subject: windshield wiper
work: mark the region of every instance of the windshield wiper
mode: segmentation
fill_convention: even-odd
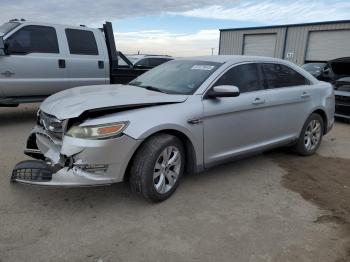
[[[128,85],[137,86],[139,87],[139,84],[142,82],[135,81],[133,82],[128,83]]]
[[[140,85],[139,87],[147,89],[147,90],[159,92],[167,94],[169,93],[164,90],[153,86],[144,86]]]

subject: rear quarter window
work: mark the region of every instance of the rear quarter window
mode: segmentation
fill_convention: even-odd
[[[293,69],[285,65],[272,63],[265,63],[267,64],[262,64],[262,69],[264,77],[264,83],[266,87],[271,89],[276,88],[290,87],[293,86],[308,85],[310,84],[309,80]]]

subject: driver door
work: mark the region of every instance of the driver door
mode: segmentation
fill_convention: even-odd
[[[208,98],[203,100],[204,110],[204,116],[203,120],[204,128],[204,156],[205,166],[208,167],[218,162],[224,161],[237,155],[255,150],[262,146],[267,140],[270,127],[265,124],[265,120],[267,113],[266,92],[260,79],[260,70],[257,64],[253,63],[247,63],[234,66],[223,74],[216,82],[213,86],[226,85],[230,85],[237,86],[240,90],[240,95],[236,97]]]

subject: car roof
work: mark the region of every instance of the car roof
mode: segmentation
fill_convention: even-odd
[[[280,59],[268,57],[259,56],[255,56],[235,55],[215,55],[211,56],[206,56],[188,57],[178,58],[178,60],[186,60],[203,61],[212,62],[225,63],[230,62],[235,63],[251,61],[264,62],[281,62],[281,61],[285,62],[286,61]]]

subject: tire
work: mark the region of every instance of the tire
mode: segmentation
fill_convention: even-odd
[[[166,134],[161,134],[148,138],[137,151],[132,163],[130,170],[129,183],[132,191],[138,193],[148,200],[154,202],[160,202],[166,200],[173,194],[177,187],[184,171],[185,161],[185,156],[183,144],[177,137]]]
[[[322,141],[323,135],[324,126],[324,122],[322,118],[319,114],[313,113],[313,114],[309,116],[304,125],[300,134],[300,136],[294,148],[294,151],[300,155],[304,156],[308,156],[314,154],[318,149]]]

